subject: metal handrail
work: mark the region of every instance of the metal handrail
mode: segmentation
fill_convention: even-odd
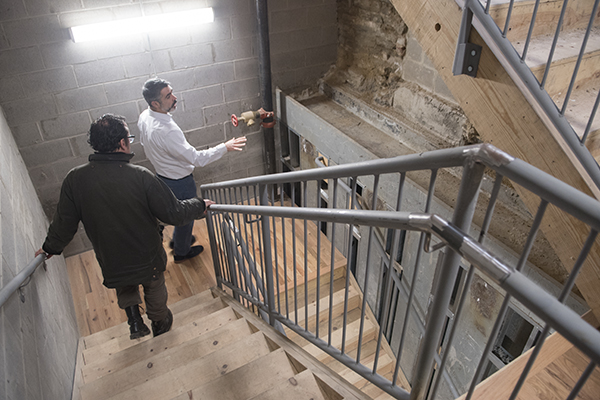
[[[583,351],[595,366],[600,360],[600,334],[562,303],[564,296],[557,298],[540,289],[521,272],[536,241],[535,237],[547,205],[552,205],[588,225],[592,232],[600,232],[600,203],[543,172],[486,144],[475,146],[438,150],[421,154],[236,180],[205,185],[201,187],[203,197],[217,200],[208,217],[209,226],[219,227],[212,221],[226,215],[238,215],[238,227],[251,227],[252,235],[262,238],[262,242],[248,244],[263,254],[259,263],[265,281],[268,304],[244,293],[242,281],[238,287],[227,281],[218,242],[214,241],[213,256],[218,283],[227,285],[238,295],[268,313],[270,323],[280,322],[365,378],[399,399],[418,399],[433,398],[441,380],[449,383],[445,363],[455,335],[451,334],[441,341],[441,335],[450,322],[454,333],[469,287],[465,284],[458,307],[453,315],[448,314],[453,288],[463,259],[472,264],[469,275],[475,267],[493,280],[495,289],[506,291],[506,306],[513,296],[524,307]],[[333,282],[334,248],[345,248],[347,261],[354,227],[362,227],[372,233],[372,227],[392,230],[392,248],[387,265],[394,259],[397,251],[396,232],[402,230],[416,232],[420,237],[418,247],[411,245],[414,264],[412,280],[402,278],[401,285],[406,287],[409,299],[402,302],[405,318],[411,318],[410,298],[418,289],[416,280],[420,263],[426,263],[430,272],[436,270],[429,301],[420,305],[427,310],[426,324],[421,329],[419,352],[407,351],[407,362],[401,348],[393,349],[396,356],[394,376],[390,381],[379,375],[377,362],[368,367],[344,351],[348,292],[349,263],[346,263],[346,280],[344,304],[341,348],[336,348],[319,334],[318,323],[309,330],[307,314],[303,323],[298,320],[298,307],[308,308],[308,299],[298,302],[295,272],[304,268],[305,291],[307,271],[306,261],[309,252],[318,259],[321,245],[307,242],[307,221],[315,221],[310,235],[320,237],[319,229],[326,227],[332,244],[329,282]],[[483,238],[488,237],[488,229],[500,188],[505,178],[540,197],[542,201],[519,259],[508,262],[496,255],[497,245],[483,244]],[[442,217],[430,210],[438,168],[455,169],[462,166],[463,173],[451,219]],[[372,243],[369,237],[367,257],[361,267],[366,281],[370,268],[380,268],[381,274],[376,288],[364,293],[365,298],[376,293],[385,293],[386,299],[380,298],[379,313],[382,317],[377,349],[380,348],[382,330],[387,321],[399,317],[390,314],[392,281],[398,286],[398,278],[390,274],[383,280],[383,267],[372,266],[378,261],[369,259]],[[477,203],[484,170],[487,166],[495,171],[494,183],[479,240],[475,241],[468,234]],[[410,201],[410,207],[426,207],[418,211],[401,209],[407,171],[430,171],[430,182],[427,196],[419,195],[421,204]],[[353,187],[348,196],[356,197],[355,187],[359,177],[372,204],[361,210],[348,206],[348,202],[337,198],[338,179],[352,178]],[[264,194],[283,189],[284,185],[289,185],[292,199],[296,199],[294,187],[302,189],[301,203],[298,207],[272,206]],[[287,300],[284,309],[275,301],[275,278],[290,270],[293,274],[293,286],[288,289],[287,282],[292,283],[292,277],[286,278],[285,292],[296,309],[296,321],[292,319]],[[290,241],[294,252],[293,265],[278,266],[266,244],[272,242],[276,246]],[[401,364],[404,372],[413,367],[410,393],[396,384],[396,375]],[[329,180],[333,202],[326,208],[318,208],[322,180]],[[382,199],[389,205],[397,195],[395,211],[377,211],[375,206]],[[303,241],[303,262],[296,263],[296,241]],[[587,256],[586,243],[573,270],[574,275]],[[335,240],[335,227],[342,228],[348,235],[348,239]],[[433,252],[442,248],[438,259],[420,256],[422,251]],[[304,239],[295,235],[293,229],[304,225]],[[572,393],[579,389],[590,374],[586,371]],[[379,197],[377,189],[386,185],[385,200]],[[326,295],[331,300],[334,292],[331,284],[329,291],[323,286]],[[496,340],[497,332],[485,337],[490,344]],[[485,365],[489,350],[485,350],[479,363]],[[466,390],[464,381],[452,393]],[[285,239],[285,229],[292,229],[291,239]],[[563,287],[563,294],[571,291],[571,282]],[[495,319],[500,324],[504,315],[501,310]],[[321,276],[319,262],[316,262],[316,276]],[[403,264],[402,268],[410,273],[412,265]],[[364,318],[366,308],[363,303],[360,319]],[[405,334],[407,328],[398,326],[399,333]],[[284,226],[284,220],[291,221],[291,228]],[[362,339],[359,335],[357,349],[361,347]],[[480,379],[476,375],[472,380],[476,385]],[[220,236],[209,230],[211,238]],[[329,321],[329,335],[331,339],[331,315]],[[389,185],[398,183],[397,191]],[[314,190],[308,195],[309,183]],[[379,349],[373,359],[379,360]],[[431,246],[433,236],[438,243]],[[259,223],[246,224],[249,219]],[[316,301],[316,315],[320,315]],[[317,290],[316,298],[322,299]],[[444,390],[452,390],[447,384]],[[595,239],[594,233],[588,241]]]
[[[506,27],[503,32],[489,14],[490,1],[488,0],[485,9],[479,0],[456,0],[457,4],[463,8],[463,12],[471,11],[473,16],[472,26],[475,27],[504,68],[517,84],[549,130],[560,137],[566,144],[571,152],[579,162],[597,188],[600,188],[600,169],[597,162],[585,146],[585,142],[588,136],[592,120],[596,113],[600,100],[600,91],[592,112],[585,131],[580,139],[570,123],[565,117],[565,106],[560,110],[554,101],[544,88],[545,78],[540,83],[529,67],[525,64],[526,51],[521,56],[506,37]],[[580,64],[587,40],[584,40],[576,65]],[[577,69],[566,92],[571,93]],[[591,18],[586,35],[586,39],[590,31],[593,18]],[[527,50],[530,41],[530,33],[524,46]],[[555,43],[561,29],[559,24],[555,37]],[[535,21],[535,14],[532,14],[532,26]],[[551,66],[546,66],[545,77]],[[552,61],[552,50],[548,63]],[[593,7],[598,8],[598,0]],[[509,14],[513,5],[510,5]]]
[[[0,290],[0,306],[1,308],[4,304],[13,293],[21,288],[23,284],[36,270],[39,266],[44,264],[46,257],[43,253],[37,256],[21,271],[5,286]]]

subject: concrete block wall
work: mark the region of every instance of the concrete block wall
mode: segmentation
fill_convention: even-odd
[[[428,91],[454,104],[457,104],[451,92],[443,81],[436,69],[422,49],[420,45],[414,37],[409,31],[407,35],[406,48],[406,53],[403,62],[403,79],[417,84]]]
[[[0,398],[8,400],[35,399],[68,399],[71,395],[77,346],[79,335],[77,329],[74,308],[64,258],[57,256],[47,262],[47,271],[40,267],[33,275],[30,283],[24,288],[25,302],[21,301],[18,293],[14,293],[0,309]],[[3,113],[0,110],[0,287],[4,287],[22,270],[29,264],[44,238],[48,222]]]
[[[147,0],[140,2],[128,0],[65,0],[54,2],[43,0],[0,0],[0,102],[44,209],[50,218],[54,213],[62,180],[71,168],[86,162],[91,150],[87,144],[86,133],[92,121],[107,112],[125,115],[133,135],[138,136],[136,124],[139,113],[147,106],[140,95],[144,80],[156,75],[170,81],[180,102],[174,116],[194,146],[204,148],[218,144],[234,136],[247,135],[249,140],[245,152],[227,155],[215,165],[195,171],[197,184],[264,173],[263,138],[259,128],[233,127],[228,121],[231,114],[262,107],[259,93],[256,9],[254,0]],[[290,88],[313,83],[335,63],[337,46],[336,0],[273,0],[269,2],[273,85]],[[176,22],[164,21],[168,29],[156,33],[74,44],[69,38],[68,27],[87,23],[190,9],[199,6],[212,6],[216,22],[191,29],[177,29]],[[78,234],[64,254],[76,254],[91,247],[85,235]],[[151,168],[140,145],[137,141],[133,146],[135,162]]]

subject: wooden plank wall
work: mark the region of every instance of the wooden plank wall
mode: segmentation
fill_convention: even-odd
[[[485,142],[490,143],[502,150],[535,166],[589,195],[594,195],[577,169],[529,104],[519,89],[484,42],[474,30],[471,34],[471,41],[483,47],[477,78],[465,76],[453,76],[452,67],[462,13],[455,0],[390,0],[436,68],[452,93]],[[552,206],[548,208],[542,229],[566,268],[570,270],[589,232],[586,226],[575,219],[567,217]],[[600,247],[596,244],[591,251],[589,259],[579,277],[577,285],[594,314],[600,318],[600,293],[597,289],[600,285]],[[515,187],[530,211],[535,214],[540,200],[520,187]]]

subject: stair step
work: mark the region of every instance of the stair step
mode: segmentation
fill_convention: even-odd
[[[361,319],[357,319],[347,325],[346,332],[346,344],[353,342],[358,340]],[[310,343],[302,347],[308,352],[320,361],[326,361],[330,356],[312,344]],[[331,346],[341,350],[342,343],[343,329],[340,327],[332,331]],[[365,326],[364,330],[368,332],[374,328],[368,318],[365,318]],[[324,341],[328,343],[329,335],[325,334],[320,338]]]
[[[100,345],[125,334],[129,335],[129,328],[126,322],[106,329],[83,338],[86,349],[93,347],[100,344]],[[168,306],[174,314],[175,314],[184,309],[189,308],[190,304],[203,303],[213,299],[212,293],[208,290],[195,295]],[[144,320],[148,321],[147,316]]]
[[[88,397],[82,396],[82,400],[105,399],[118,399],[129,400],[136,399],[145,400],[150,398],[155,399],[166,399],[175,397],[224,375],[230,373],[238,368],[271,352],[262,332],[257,332],[226,347],[208,355],[166,372],[132,388],[121,392],[111,397],[107,397],[104,393],[90,393]]]
[[[306,307],[303,307],[298,310],[298,325],[302,327],[306,326],[307,321],[309,328],[315,326],[316,319],[317,305],[316,301],[314,301]],[[344,310],[345,293],[345,289],[335,292],[332,299],[333,305],[331,312],[333,319],[343,314]],[[327,295],[319,300],[319,323],[321,327],[329,321],[330,296]],[[360,295],[354,288],[350,286],[348,292],[348,299],[347,310],[350,311],[359,307],[361,303]],[[292,313],[289,318],[295,322],[295,313]],[[305,320],[306,316],[308,312],[308,321]]]
[[[298,285],[297,291],[289,290],[287,296],[289,306],[292,311],[296,305],[300,308],[304,306],[306,294],[308,295],[308,301],[312,302],[316,300],[316,279],[310,280],[306,288],[306,293],[305,292],[305,284]],[[334,293],[344,288],[345,288],[345,268],[338,268],[334,270]],[[321,276],[320,283],[320,292],[321,296],[325,293],[329,293],[330,287],[330,274],[328,273]],[[283,296],[282,301],[282,311],[285,310],[285,299]],[[295,316],[291,312],[289,316]],[[295,294],[297,296],[295,300],[294,299]]]
[[[368,381],[360,375],[350,369],[346,369],[345,371],[340,372],[340,376],[345,379],[352,384],[360,389],[370,382]],[[381,352],[378,360],[377,371],[378,374],[383,376],[393,370],[394,364],[392,359],[388,355],[383,352]],[[374,365],[375,355],[373,355],[361,361],[362,364],[371,369]]]
[[[250,336],[252,332],[245,320],[237,320],[238,324],[230,323],[206,336],[201,336],[178,345],[167,345],[164,351],[119,370],[85,385],[81,390],[83,398],[91,397],[89,393],[102,393],[107,397],[115,395],[177,368],[184,367],[189,363],[218,351],[224,348],[245,336]]]
[[[309,399],[313,400],[326,399],[321,390],[313,374],[309,370],[305,370],[268,391],[252,398],[249,400],[278,400],[282,399],[291,400],[304,400]]]
[[[176,397],[175,400],[204,399],[212,399],[243,400],[255,397],[266,391],[294,377],[296,373],[293,368],[284,350],[280,348],[270,353],[213,380],[201,386],[198,386]]]
[[[129,337],[129,329],[126,323],[123,324],[124,334],[90,348],[83,349],[83,356],[86,364],[118,352],[153,338],[151,334],[139,339],[131,340]],[[185,309],[174,315],[172,330],[177,328],[225,307],[221,299],[212,298],[207,302],[196,305],[191,308]]]
[[[509,29],[507,36],[511,41],[516,40],[524,40],[527,36],[535,3],[535,0],[516,0],[512,11]],[[537,13],[536,21],[533,32],[534,36],[554,34],[564,0],[541,0]],[[588,7],[582,6],[582,1],[572,0],[568,5],[563,24],[563,30],[585,29],[589,21],[589,17],[592,10],[590,2],[586,2]],[[492,0],[490,11],[490,15],[503,31],[505,23],[509,2],[504,0]],[[596,19],[595,24],[598,25],[599,21]]]
[[[125,368],[150,356],[154,356],[174,347],[191,340],[195,340],[199,338],[211,337],[222,335],[232,329],[239,329],[244,326],[243,320],[238,320],[234,312],[229,306],[223,309],[173,330],[152,340],[149,340],[110,355],[101,360],[85,365],[81,370],[84,382],[88,383],[114,372]]]

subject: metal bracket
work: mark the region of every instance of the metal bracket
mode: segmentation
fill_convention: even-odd
[[[464,5],[462,19],[454,61],[453,68],[453,75],[467,75],[472,77],[476,77],[482,48],[481,46],[469,42],[469,36],[471,31],[473,14],[469,6],[467,1]]]

